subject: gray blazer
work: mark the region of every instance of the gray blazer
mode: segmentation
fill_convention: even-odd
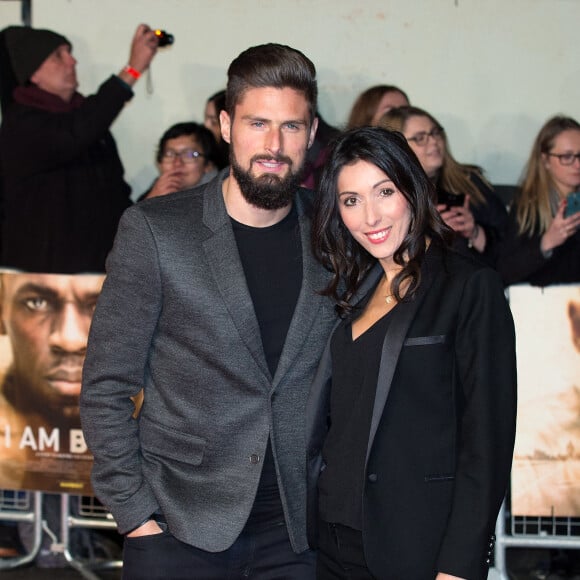
[[[107,266],[107,277],[94,315],[85,365],[81,398],[81,417],[84,434],[95,459],[92,479],[95,492],[114,517],[122,534],[133,528],[158,509],[165,515],[171,533],[181,541],[214,553],[229,548],[240,533],[251,510],[260,477],[263,459],[270,435],[284,512],[293,549],[298,552],[307,549],[305,515],[305,408],[310,384],[335,317],[331,302],[316,293],[327,284],[329,274],[311,256],[309,210],[311,191],[298,190],[296,197],[303,251],[303,283],[275,377],[270,376],[264,354],[259,329],[221,189],[227,170],[205,186],[135,205],[124,213]],[[138,419],[133,418],[132,398],[144,389],[144,403]]]

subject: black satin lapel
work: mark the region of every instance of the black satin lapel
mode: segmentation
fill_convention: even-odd
[[[383,343],[381,361],[377,381],[377,386],[374,403],[365,464],[368,460],[373,443],[391,387],[394,374],[402,347],[410,326],[424,297],[427,293],[433,281],[432,269],[430,265],[431,261],[427,255],[422,270],[422,282],[413,301],[400,303],[392,313],[393,317],[388,329]]]

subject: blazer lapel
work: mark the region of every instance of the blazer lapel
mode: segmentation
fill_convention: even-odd
[[[366,465],[391,387],[394,374],[403,343],[413,320],[422,301],[433,281],[432,269],[430,265],[430,254],[438,251],[434,248],[429,248],[421,270],[421,284],[413,300],[408,302],[401,302],[393,311],[393,317],[384,339],[380,366],[377,381],[377,386],[374,403],[365,463]]]
[[[238,251],[232,226],[226,210],[221,188],[224,176],[222,172],[212,183],[216,188],[209,187],[204,193],[203,223],[213,233],[202,243],[211,274],[219,289],[221,296],[238,331],[242,340],[250,351],[258,366],[270,383],[271,377],[265,358],[260,331]]]
[[[311,226],[310,221],[306,214],[306,209],[299,193],[295,198],[299,221],[302,249],[303,271],[303,277],[301,289],[291,322],[288,330],[284,346],[273,381],[273,388],[275,388],[291,367],[302,348],[308,335],[312,330],[315,323],[320,322],[318,314],[324,303],[330,303],[328,298],[321,296],[318,292],[326,286],[330,278],[330,274],[315,260],[311,250]],[[326,333],[320,339],[326,341]]]

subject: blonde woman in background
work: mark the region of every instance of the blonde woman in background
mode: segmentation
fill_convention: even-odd
[[[436,187],[437,199],[437,208],[446,224],[456,232],[454,247],[463,254],[477,256],[492,265],[496,265],[499,243],[507,223],[507,212],[501,200],[495,195],[492,186],[486,181],[479,167],[458,163],[451,154],[444,129],[434,117],[423,109],[411,106],[406,106],[389,110],[379,121],[379,125],[387,129],[401,132],[418,158],[424,170]]]
[[[498,267],[506,285],[526,282],[540,286],[559,283],[580,283],[580,212],[572,213],[572,193],[580,190],[580,124],[570,117],[555,116],[546,122],[536,138],[521,181],[521,187],[514,200],[511,210],[507,236],[503,245]]]

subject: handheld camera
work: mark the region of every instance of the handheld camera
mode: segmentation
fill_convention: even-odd
[[[158,39],[158,46],[163,47],[168,45],[172,45],[174,42],[174,36],[161,29],[155,29],[154,32]]]

